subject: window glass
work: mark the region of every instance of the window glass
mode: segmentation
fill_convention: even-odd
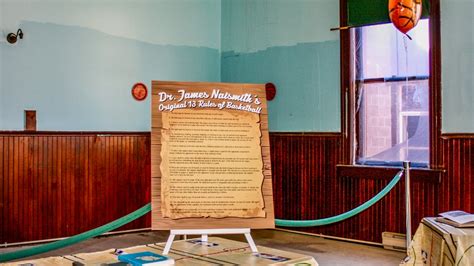
[[[356,116],[356,136],[357,162],[361,164],[369,164],[396,165],[403,161],[408,161],[420,166],[427,166],[429,161],[429,83],[428,79],[429,71],[429,61],[428,57],[429,41],[428,20],[423,20],[409,33],[413,40],[406,39],[390,24],[364,27],[358,30],[356,40]]]
[[[357,75],[362,79],[387,78],[394,77],[417,76],[429,76],[429,59],[428,55],[429,47],[429,42],[428,19],[424,19],[419,21],[416,27],[408,32],[412,40],[406,39],[408,57],[406,56],[404,43],[404,35],[399,32],[392,24],[386,24],[362,27],[361,34],[360,44],[358,48],[359,57],[362,61],[358,69],[362,71]]]

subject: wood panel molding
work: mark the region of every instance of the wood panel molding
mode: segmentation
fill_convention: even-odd
[[[135,135],[143,135],[145,136],[150,135],[150,131],[13,131],[3,130],[5,131],[0,130],[0,135],[33,135],[31,136],[38,135],[57,135],[61,136],[74,135],[98,135],[102,136],[123,135],[128,135],[126,136]]]
[[[380,167],[372,166],[350,165],[337,165],[337,177],[364,178],[381,178],[386,180],[390,180],[403,168],[399,167]],[[442,169],[433,169],[411,168],[410,173],[414,181],[419,181],[437,183],[441,183],[442,174],[446,171]]]
[[[470,139],[474,138],[474,133],[443,133],[441,136],[441,138],[445,140],[454,139]]]
[[[341,137],[342,135],[342,133],[338,132],[269,132],[270,135],[275,136],[306,136],[311,137],[309,136],[318,137]]]

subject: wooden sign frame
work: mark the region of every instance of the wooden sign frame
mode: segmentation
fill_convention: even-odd
[[[268,114],[265,91],[265,84],[247,84],[225,83],[187,82],[163,81],[152,81],[152,101],[151,162],[151,175],[152,179],[151,183],[152,215],[152,230],[193,229],[232,228],[250,228],[255,229],[274,228],[274,218],[273,195],[271,173],[271,164],[269,140],[268,127]],[[187,218],[173,219],[163,217],[161,209],[161,172],[160,168],[161,160],[161,151],[162,145],[161,140],[162,118],[162,113],[158,107],[160,103],[158,92],[165,90],[176,90],[183,89],[191,91],[198,91],[218,89],[230,90],[237,94],[250,93],[257,96],[261,102],[260,107],[262,108],[259,115],[261,136],[260,138],[263,167],[262,171],[264,177],[262,187],[262,192],[266,217],[248,218],[227,217],[221,218],[211,218],[207,217],[197,218]]]

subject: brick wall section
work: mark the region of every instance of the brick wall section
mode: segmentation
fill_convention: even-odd
[[[392,137],[391,130],[392,126],[391,111],[391,92],[389,84],[364,84],[364,90],[363,119],[366,121],[363,135],[361,139],[363,143],[361,147],[364,147],[362,155],[364,157],[369,157],[377,154],[391,147],[392,145]]]

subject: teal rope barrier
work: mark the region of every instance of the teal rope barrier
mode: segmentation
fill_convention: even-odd
[[[115,229],[128,223],[146,214],[151,211],[151,203],[148,204],[129,214],[107,224],[80,234],[61,240],[31,248],[8,253],[0,254],[0,262],[10,261],[43,253],[68,246],[102,234]],[[403,174],[403,170],[401,170],[384,189],[368,201],[354,209],[339,215],[322,219],[314,220],[300,220],[302,221],[274,219],[277,226],[292,227],[305,227],[325,225],[338,222],[356,215],[370,207],[390,192],[393,187],[397,184]]]
[[[148,204],[133,212],[116,220],[102,226],[68,238],[39,246],[13,252],[8,253],[0,254],[0,262],[4,262],[17,259],[35,255],[43,253],[68,246],[88,239],[102,234],[109,231],[113,230],[130,222],[146,214],[151,211],[151,203]]]
[[[351,210],[341,214],[334,216],[326,218],[315,220],[289,220],[275,219],[275,223],[277,226],[290,227],[305,227],[320,226],[335,223],[349,218],[356,215],[370,207],[390,192],[393,187],[398,183],[400,179],[403,174],[403,170],[400,170],[395,176],[387,186],[381,191],[372,198],[361,205]]]

